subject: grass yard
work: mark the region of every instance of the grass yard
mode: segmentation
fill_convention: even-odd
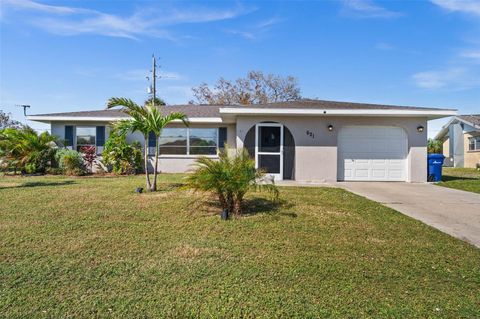
[[[424,318],[480,318],[480,250],[381,205],[337,188],[281,188],[282,203],[273,206],[260,194],[250,194],[248,206],[252,214],[226,222],[220,220],[217,208],[205,198],[180,188],[181,175],[161,175],[161,192],[137,195],[133,188],[143,185],[144,176],[111,178],[107,177],[74,178],[52,177],[0,177],[0,317],[5,318],[139,318],[184,317],[265,318],[371,317]]]
[[[442,182],[438,183],[438,185],[458,189],[478,193],[480,194],[480,171],[473,168],[443,168]]]

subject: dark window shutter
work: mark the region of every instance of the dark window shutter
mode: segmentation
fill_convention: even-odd
[[[64,137],[65,141],[65,146],[73,146],[73,126],[65,126],[65,135]]]
[[[96,146],[102,146],[103,148],[105,141],[105,126],[97,126],[96,129]]]
[[[219,143],[218,147],[220,148],[224,148],[227,138],[227,128],[225,127],[220,127],[219,130]]]
[[[155,147],[156,145],[156,137],[154,133],[152,132],[149,133],[149,137],[148,146],[151,147]]]

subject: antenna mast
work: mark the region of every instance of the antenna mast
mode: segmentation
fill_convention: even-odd
[[[17,105],[15,106],[22,107],[24,112],[24,116],[26,117],[26,109],[31,107],[30,105],[20,104],[22,105]]]

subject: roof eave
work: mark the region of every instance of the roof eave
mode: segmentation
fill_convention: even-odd
[[[27,116],[28,120],[46,123],[57,122],[114,122],[129,119],[128,117],[92,117],[84,116],[80,117],[76,116],[60,116],[38,115]],[[187,120],[192,123],[224,123],[221,117],[192,117]],[[181,120],[176,120],[172,122],[181,122]]]
[[[220,108],[219,112],[222,115],[269,115],[292,116],[319,115],[317,116],[381,116],[404,117],[426,117],[429,119],[434,119],[456,115],[458,111],[449,109],[441,110],[413,110],[391,109],[357,109],[353,110],[339,109],[299,109],[271,108],[267,109],[263,108],[251,108],[247,107],[245,108]]]

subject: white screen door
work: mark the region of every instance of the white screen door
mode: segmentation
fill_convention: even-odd
[[[256,125],[255,159],[256,163],[256,168],[261,168],[269,175],[273,176],[275,180],[283,180],[283,146],[284,142],[283,129],[283,125],[276,123],[261,123]]]

